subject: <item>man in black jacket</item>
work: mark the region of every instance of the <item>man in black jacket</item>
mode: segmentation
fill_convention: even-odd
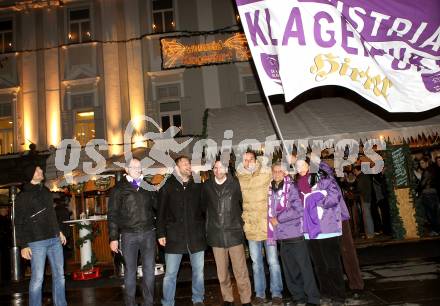
[[[127,162],[127,166],[125,170],[127,174],[114,188],[110,194],[108,212],[108,221],[110,241],[110,247],[113,252],[121,252],[125,262],[124,281],[125,288],[124,295],[125,305],[130,306],[137,305],[135,301],[137,265],[138,252],[140,251],[142,262],[143,279],[142,283],[143,305],[148,306],[152,306],[154,302],[154,290],[155,276],[154,272],[155,264],[156,239],[155,226],[155,211],[157,207],[157,202],[154,192],[148,191],[141,187],[142,177],[142,170],[140,161],[134,158]],[[119,234],[121,234],[121,250],[118,242]]]
[[[48,257],[51,267],[53,288],[52,293],[54,305],[59,306],[67,305],[65,297],[65,290],[64,265],[62,245],[66,245],[66,238],[60,230],[58,224],[53,205],[53,200],[51,192],[42,183],[44,179],[43,170],[39,167],[35,165],[29,165],[24,169],[25,183],[22,190],[17,198],[15,221],[17,242],[21,248],[21,254],[24,259],[31,260],[31,267],[32,273],[29,288],[29,305],[36,306],[41,306],[42,302],[42,285],[44,276],[46,257]]]
[[[242,305],[250,305],[251,297],[251,286],[246,261],[245,253],[243,245],[244,241],[243,222],[241,217],[242,213],[242,196],[239,181],[227,173],[227,168],[223,165],[221,161],[216,161],[213,169],[214,177],[205,182],[203,186],[202,196],[203,202],[206,206],[207,232],[207,243],[212,247],[214,255],[223,299],[225,306],[230,306],[234,305],[234,299],[229,270],[229,256],[231,259],[234,276],[236,280],[239,294]]]
[[[205,230],[205,222],[201,200],[201,185],[194,182],[191,177],[191,165],[188,157],[180,157],[175,160],[176,166],[175,174],[168,178],[160,193],[160,204],[158,222],[158,239],[160,244],[165,247],[165,256],[166,270],[163,282],[163,294],[162,305],[169,306],[173,306],[175,296],[176,280],[183,254],[189,253],[192,269],[192,300],[194,305],[203,305],[204,293],[204,251],[206,247]]]
[[[356,190],[360,196],[361,202],[362,211],[364,223],[364,229],[366,238],[374,238],[374,224],[371,210],[372,196],[372,181],[370,176],[363,173],[360,165],[354,166],[353,173],[355,174],[357,183]]]
[[[418,194],[421,199],[422,204],[424,208],[427,220],[430,226],[430,236],[438,236],[440,233],[440,218],[439,213],[440,207],[440,201],[439,196],[436,189],[435,182],[435,171],[433,165],[431,165],[431,160],[429,156],[424,156],[420,162],[420,167],[423,171],[417,190]]]

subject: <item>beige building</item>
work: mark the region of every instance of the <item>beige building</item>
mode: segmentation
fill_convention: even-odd
[[[226,57],[227,65],[205,65],[192,68],[162,69],[161,38],[192,34],[190,45],[209,47],[208,41],[220,43],[224,34],[219,35],[215,31],[221,29],[237,30],[237,16],[231,0],[56,0],[24,1],[0,1],[0,140],[1,154],[26,150],[30,143],[35,143],[38,150],[44,150],[66,138],[75,138],[84,146],[91,138],[102,138],[108,142],[110,155],[122,153],[123,133],[128,122],[140,115],[152,116],[164,131],[169,125],[182,126],[182,135],[202,135],[204,110],[211,109],[258,103],[262,101],[249,62],[232,62]],[[138,120],[136,126],[138,134],[154,128],[146,127]],[[210,34],[194,35],[196,31],[214,31]]]

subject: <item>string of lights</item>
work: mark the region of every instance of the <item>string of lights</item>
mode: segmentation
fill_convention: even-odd
[[[154,139],[149,139],[143,138],[142,140],[132,141],[133,142],[117,143],[104,143],[108,146],[124,146],[128,145],[132,146],[135,145],[139,145],[142,143],[150,142],[154,143]],[[82,150],[86,148],[88,146],[84,145],[79,145],[81,146],[75,145],[68,145],[67,147],[65,146],[53,146],[52,145],[53,149],[76,149],[78,148]],[[190,134],[186,135],[180,135],[176,138],[192,138],[190,137],[200,138],[203,136],[201,135]],[[29,139],[25,138],[30,144],[33,144]],[[10,154],[17,154],[20,152],[16,152],[14,153],[7,153]],[[138,146],[141,147],[148,148],[148,146]],[[20,145],[25,145],[25,143],[21,143]],[[95,139],[93,140],[97,140],[99,139]]]
[[[119,40],[94,40],[92,39],[85,42],[80,42],[59,44],[54,46],[43,47],[28,49],[15,50],[7,53],[3,53],[2,56],[7,56],[13,54],[18,55],[24,53],[28,53],[46,51],[63,48],[66,48],[70,46],[90,44],[112,44],[127,43],[135,41],[139,41],[147,38],[161,37],[170,35],[177,36],[200,35],[212,35],[231,32],[231,31],[240,29],[238,25],[232,25],[213,30],[207,31],[191,31],[187,30],[181,31],[173,31],[158,33],[146,33],[139,36],[127,39]]]
[[[55,46],[43,47],[31,49],[25,49],[15,50],[8,53],[4,53],[0,55],[0,68],[3,68],[5,63],[9,55],[13,54],[17,55],[25,53],[40,52],[68,47],[77,45],[100,44],[128,43],[133,41],[137,41],[154,37],[155,38],[161,39],[165,37],[173,37],[204,36],[219,34],[225,34],[236,33],[239,29],[239,25],[231,25],[221,28],[208,31],[173,31],[158,33],[143,34],[137,37],[123,40],[92,40],[84,42],[61,44]],[[135,141],[129,143],[107,143],[108,146],[113,146],[138,145],[143,142],[147,142],[147,139]],[[198,137],[201,135],[181,135],[179,137]],[[82,145],[79,149],[83,149],[87,146]],[[30,140],[26,139],[27,143],[32,143]],[[26,143],[19,144],[23,147]],[[65,149],[67,148],[58,147],[58,149]],[[79,146],[74,146],[70,148],[75,148]],[[15,153],[7,153],[10,154],[17,154]]]

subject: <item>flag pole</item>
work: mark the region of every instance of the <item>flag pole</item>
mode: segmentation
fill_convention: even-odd
[[[284,150],[284,151],[286,154],[286,159],[289,155],[289,153],[283,136],[281,131],[277,120],[274,113],[269,97],[265,95],[268,106],[273,123],[275,127],[276,133],[277,133],[279,138],[281,141],[281,145]]]

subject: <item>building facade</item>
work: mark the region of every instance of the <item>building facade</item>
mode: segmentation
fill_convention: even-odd
[[[246,61],[235,62],[226,56],[222,65],[210,65],[210,58],[195,67],[180,65],[173,69],[163,69],[161,40],[168,37],[191,40],[191,48],[206,50],[222,44],[221,39],[237,30],[239,21],[232,0],[46,0],[42,1],[0,1],[0,140],[1,154],[26,150],[31,142],[36,144],[38,150],[45,150],[52,146],[57,146],[62,139],[75,138],[83,146],[92,138],[105,139],[109,145],[109,155],[122,154],[125,128],[132,119],[138,134],[159,129],[165,130],[171,125],[180,126],[182,135],[201,135],[203,131],[203,116],[206,109],[261,103],[261,96],[250,64]],[[138,119],[142,115],[150,116],[158,123],[158,127]],[[182,50],[186,45],[179,43],[170,52]],[[232,32],[219,33],[219,29],[227,29]]]

